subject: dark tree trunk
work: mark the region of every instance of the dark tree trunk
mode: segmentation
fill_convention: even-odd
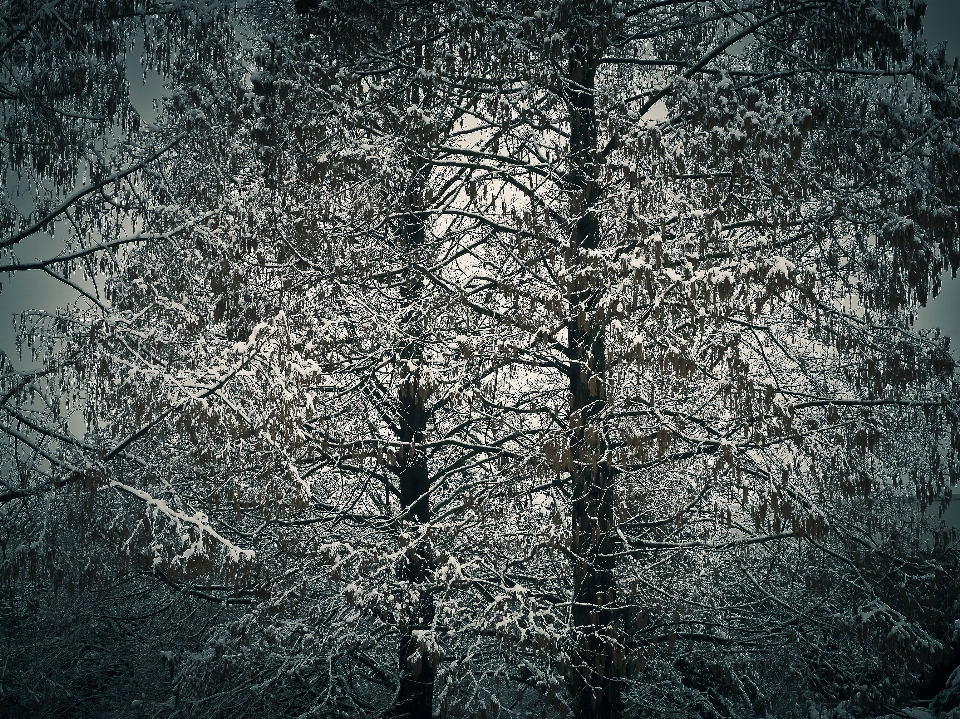
[[[430,521],[430,478],[425,454],[421,448],[427,427],[426,389],[421,382],[419,364],[422,358],[422,347],[417,339],[422,333],[420,309],[414,306],[422,291],[423,279],[411,266],[400,290],[401,299],[406,303],[407,331],[413,339],[401,350],[400,357],[414,364],[413,370],[404,369],[397,400],[398,424],[396,430],[401,447],[398,464],[398,479],[401,505],[407,520],[423,523]],[[398,663],[400,686],[391,716],[407,719],[431,719],[433,712],[435,669],[430,656],[420,650],[415,631],[430,627],[434,618],[433,600],[421,591],[421,599],[408,618],[409,624],[401,626]],[[408,258],[415,258],[422,252],[425,242],[425,225],[419,190],[421,167],[415,170],[413,186],[407,197],[409,210],[402,228],[403,248]],[[429,547],[409,548],[400,577],[413,584],[423,585],[429,580],[433,567]],[[411,662],[410,656],[419,657]]]
[[[422,594],[419,604],[414,610],[410,626],[402,627],[399,645],[399,663],[400,685],[393,716],[414,719],[430,719],[432,713],[435,673],[430,656],[420,650],[414,633],[416,629],[429,627],[433,620],[433,602],[429,596]],[[422,440],[425,427],[425,411],[416,379],[412,378],[402,386],[400,394],[401,411],[411,422],[401,430],[401,440],[410,447],[401,460],[399,480],[402,506],[419,522],[429,522],[429,475],[424,453],[416,449],[417,442]],[[432,566],[428,548],[408,551],[402,577],[411,583],[423,585],[429,578]],[[419,656],[413,661],[409,660],[412,655]]]
[[[571,278],[569,287],[568,346],[570,385],[570,429],[573,551],[576,555],[573,572],[573,620],[576,644],[570,680],[576,718],[616,719],[622,716],[621,684],[618,678],[618,628],[612,607],[616,586],[614,555],[617,545],[613,522],[613,471],[607,455],[607,443],[600,420],[606,404],[606,355],[604,323],[599,308],[603,282],[582,252],[600,246],[600,229],[595,207],[599,194],[597,149],[598,133],[594,90],[597,62],[600,55],[590,28],[583,34],[572,32],[568,74],[568,98],[571,108],[570,167],[568,182],[571,215],[575,223],[570,234],[569,263]]]

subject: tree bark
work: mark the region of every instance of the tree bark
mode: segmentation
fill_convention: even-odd
[[[422,332],[415,302],[422,292],[423,277],[410,266],[400,292],[401,299],[406,305],[407,331],[414,338],[402,348],[399,356],[413,366],[400,369],[403,374],[398,391],[397,406],[398,417],[397,436],[401,446],[398,464],[398,479],[401,507],[407,519],[423,524],[430,521],[430,478],[425,454],[420,447],[424,441],[428,417],[428,412],[425,404],[427,392],[421,381],[420,364],[423,352],[418,339]],[[416,630],[431,626],[435,615],[432,598],[422,593],[418,603],[413,609],[407,626],[401,626],[398,662],[400,685],[392,715],[403,719],[428,719],[432,718],[435,671],[431,657],[418,646]],[[425,242],[425,224],[420,190],[422,167],[417,166],[407,199],[409,209],[402,228],[403,250],[408,258],[416,257],[423,249]],[[401,573],[404,580],[414,585],[423,585],[429,580],[433,567],[429,547],[411,548],[407,553]],[[412,655],[419,655],[418,659],[410,661]]]
[[[617,544],[613,525],[614,479],[601,419],[607,401],[605,328],[599,305],[603,288],[585,253],[600,246],[600,228],[595,206],[599,195],[597,149],[598,132],[594,88],[599,54],[589,28],[584,34],[572,32],[567,82],[571,132],[569,182],[571,223],[568,266],[570,270],[567,331],[570,387],[570,429],[573,551],[576,556],[573,569],[573,618],[575,646],[570,678],[575,718],[615,719],[622,716],[621,684],[617,676],[617,621],[611,606],[615,599],[616,580],[613,556]]]

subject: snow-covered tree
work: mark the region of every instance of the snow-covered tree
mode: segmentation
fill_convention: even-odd
[[[473,157],[479,190],[467,208],[493,228],[473,278],[490,296],[466,300],[490,318],[485,358],[496,371],[483,394],[525,443],[514,446],[517,485],[537,485],[536,473],[556,476],[556,490],[529,498],[557,509],[557,530],[535,529],[513,561],[518,585],[541,595],[543,616],[565,615],[569,628],[559,654],[535,678],[544,698],[557,686],[577,716],[620,716],[628,707],[691,712],[802,712],[807,701],[874,711],[908,693],[924,669],[945,651],[950,634],[893,599],[889,564],[917,556],[917,569],[945,553],[954,536],[922,513],[956,478],[958,457],[953,362],[943,338],[910,332],[911,308],[928,298],[943,268],[957,263],[956,70],[922,54],[917,8],[903,3],[569,3],[488,8],[482,22],[492,53],[513,70],[486,103],[474,131],[488,145],[448,148],[452,157]]]
[[[110,528],[97,546],[183,593],[224,607],[202,650],[169,655],[179,697],[173,711],[212,717],[248,709],[269,715],[463,716],[808,715],[813,711],[871,715],[904,701],[949,651],[956,616],[955,535],[931,509],[947,502],[958,471],[958,410],[947,338],[911,331],[912,310],[933,295],[941,270],[958,263],[957,71],[924,50],[919,8],[899,0],[743,2],[251,3],[234,62],[211,63],[185,78],[163,117],[194,130],[160,159],[150,192],[166,192],[165,238],[125,255],[111,278],[109,303],[47,329],[41,338],[77,361],[50,377],[72,390],[88,421],[83,438],[26,409],[29,386],[9,395],[8,415],[32,424],[9,444],[47,457],[3,503],[40,512],[66,476],[85,491],[86,521]]]
[[[232,34],[229,6],[221,3],[99,2],[68,0],[54,3],[10,2],[0,10],[2,29],[0,91],[4,131],[0,141],[0,154],[6,174],[0,187],[0,272],[41,271],[73,287],[72,276],[82,270],[89,279],[110,270],[113,256],[132,245],[164,237],[148,220],[160,202],[148,192],[144,178],[192,127],[148,125],[130,102],[128,73],[158,69],[170,76],[183,73],[199,59],[193,53],[181,52],[184,40],[200,38],[209,56],[202,62],[219,62]],[[44,242],[56,231],[59,248],[50,251]]]
[[[197,218],[185,216],[165,189],[160,168],[175,165],[178,142],[206,132],[192,117],[173,127],[165,118],[148,127],[131,105],[128,72],[159,68],[185,91],[196,86],[198,70],[220,61],[234,32],[229,7],[219,3],[114,3],[69,1],[47,3],[11,2],[0,7],[0,94],[3,131],[0,135],[0,249],[0,273],[46,274],[82,295],[74,312],[28,311],[18,322],[20,346],[0,346],[0,574],[3,592],[4,666],[0,702],[8,712],[82,716],[129,715],[132,700],[150,703],[169,690],[162,681],[140,690],[147,677],[167,676],[159,650],[196,645],[171,637],[171,627],[197,607],[171,598],[155,576],[145,580],[139,569],[117,577],[123,562],[144,563],[139,543],[122,547],[145,510],[174,520],[178,513],[142,489],[155,479],[138,479],[154,465],[137,442],[155,426],[156,414],[133,410],[131,421],[117,424],[105,414],[129,398],[113,373],[162,367],[163,357],[137,354],[147,338],[128,333],[130,314],[114,305],[106,290],[110,277],[126,270],[129,250],[147,243],[176,244]],[[7,322],[18,298],[0,294]],[[101,396],[114,400],[108,405],[97,405]],[[191,511],[187,526],[200,524]]]

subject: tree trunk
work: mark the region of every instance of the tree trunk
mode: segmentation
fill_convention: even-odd
[[[425,404],[426,388],[422,385],[419,365],[422,358],[422,348],[417,339],[421,333],[415,325],[420,321],[414,303],[422,291],[423,278],[411,268],[400,290],[401,299],[407,304],[408,330],[414,339],[401,349],[400,358],[413,364],[413,369],[404,368],[397,401],[398,421],[397,436],[401,446],[398,468],[398,479],[401,505],[409,520],[425,524],[430,518],[430,480],[425,453],[420,448],[424,440],[428,416]],[[420,649],[415,632],[429,627],[435,618],[432,598],[422,593],[418,605],[413,608],[408,625],[401,627],[398,662],[400,685],[392,715],[406,719],[428,719],[432,718],[435,669],[428,653]],[[423,248],[425,241],[425,227],[418,191],[408,193],[408,204],[411,208],[404,221],[402,232],[403,247],[408,257],[415,257]],[[429,547],[408,550],[401,578],[415,585],[425,585],[433,568]],[[418,182],[419,167],[414,174],[414,187]],[[420,657],[411,661],[413,655]]]
[[[573,617],[575,649],[570,676],[575,718],[613,719],[622,716],[621,688],[618,674],[618,628],[611,606],[615,599],[614,553],[617,545],[613,524],[613,471],[607,455],[607,444],[601,419],[606,403],[606,355],[604,323],[598,309],[603,292],[602,278],[594,272],[584,252],[600,246],[599,219],[594,209],[599,193],[596,151],[598,135],[594,88],[598,53],[591,38],[573,34],[568,75],[568,97],[571,109],[570,166],[568,181],[572,227],[569,246],[568,347],[570,386],[570,429],[573,551],[576,555],[573,572]]]
[[[432,624],[434,611],[432,598],[423,594],[410,619],[410,625],[401,628],[399,647],[399,663],[400,685],[393,716],[414,719],[431,719],[435,672],[428,653],[419,649],[415,631],[419,628],[427,628]],[[416,448],[417,443],[422,442],[426,421],[426,413],[416,377],[412,377],[401,386],[400,395],[401,414],[405,424],[401,426],[400,439],[408,449],[403,455],[400,463],[399,484],[402,505],[416,521],[424,523],[430,520],[429,495],[429,474],[424,453]],[[409,550],[402,578],[414,585],[423,585],[429,578],[432,567],[429,549]],[[412,655],[419,655],[414,661],[409,660]]]

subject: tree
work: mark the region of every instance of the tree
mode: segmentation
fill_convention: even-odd
[[[143,704],[170,698],[162,680],[139,692],[145,681],[169,674],[157,649],[194,648],[190,641],[170,640],[178,618],[199,618],[198,627],[211,618],[207,611],[168,595],[159,579],[136,570],[118,578],[118,568],[130,555],[116,557],[131,506],[113,496],[94,507],[93,498],[108,479],[102,468],[125,469],[113,477],[118,489],[147,509],[152,501],[122,479],[149,467],[149,460],[126,450],[150,428],[142,425],[111,443],[105,419],[97,416],[98,391],[108,393],[112,385],[101,357],[131,339],[105,293],[108,277],[124,268],[131,245],[172,242],[195,220],[181,215],[157,178],[163,159],[172,163],[178,141],[203,129],[197,122],[146,127],[129,102],[126,72],[136,43],[144,42],[143,66],[163,69],[188,88],[195,82],[199,57],[179,50],[183,36],[204,38],[191,46],[210,51],[202,62],[218,58],[234,28],[221,4],[65,2],[5,4],[1,12],[0,77],[4,131],[0,137],[4,181],[0,199],[0,271],[46,273],[82,294],[89,310],[57,314],[29,311],[18,321],[27,365],[16,362],[16,347],[0,347],[0,460],[1,572],[4,600],[4,666],[22,669],[5,672],[0,702],[9,711],[106,716],[108,712],[129,713],[132,698]],[[55,230],[64,247],[31,261]],[[162,517],[167,504],[152,502]],[[93,287],[75,277],[80,270]]]
[[[127,68],[138,37],[144,48],[141,64],[179,74],[194,58],[175,51],[178,36],[199,34],[222,40],[230,34],[229,18],[219,3],[185,5],[165,3],[100,3],[77,0],[51,4],[9,3],[3,10],[4,39],[0,50],[4,71],[1,90],[5,131],[0,145],[8,175],[4,181],[0,219],[0,246],[6,259],[0,270],[6,272],[41,271],[77,289],[70,276],[80,268],[91,278],[110,270],[109,256],[132,244],[158,239],[147,221],[156,209],[156,198],[146,195],[142,177],[190,128],[146,127],[129,101]],[[16,257],[17,249],[53,231],[59,226],[66,238],[62,251],[32,261]],[[212,42],[214,57],[224,43]]]
[[[566,553],[572,586],[556,592],[572,603],[570,646],[560,668],[578,716],[620,716],[627,691],[642,705],[644,687],[624,677],[631,661],[650,661],[657,635],[701,647],[763,652],[785,642],[813,660],[804,672],[813,682],[778,692],[786,705],[855,694],[844,682],[877,670],[868,663],[845,666],[817,655],[832,638],[790,628],[812,612],[809,586],[798,586],[810,551],[833,583],[855,568],[858,591],[827,593],[829,600],[885,607],[850,619],[850,625],[900,621],[879,575],[868,577],[860,562],[879,562],[898,522],[915,527],[912,542],[923,536],[921,516],[906,517],[889,483],[908,471],[931,502],[943,491],[941,421],[953,427],[952,362],[941,339],[910,334],[908,306],[925,300],[943,266],[956,262],[956,178],[951,176],[952,146],[940,157],[926,138],[956,122],[956,97],[937,62],[917,54],[918,9],[895,4],[759,4],[734,8],[666,3],[656,7],[566,3],[557,8],[502,10],[504,53],[531,71],[505,90],[522,102],[495,100],[482,126],[492,137],[503,131],[507,157],[484,153],[477,170],[499,173],[482,198],[503,196],[504,176],[525,187],[521,218],[487,264],[502,336],[509,332],[506,375],[534,366],[556,368],[535,398],[498,391],[504,413],[545,411],[536,426],[552,469],[568,477]],[[714,686],[676,666],[681,711],[729,711],[738,698],[710,696]],[[890,114],[909,75],[929,115]],[[899,656],[908,667],[920,657],[918,628]],[[856,693],[865,708],[907,689]],[[912,437],[915,456],[906,457],[901,442],[879,442],[890,436]],[[776,567],[783,580],[763,586],[754,575]],[[911,408],[917,415],[908,429],[890,408]],[[956,436],[952,429],[948,465],[954,477]],[[850,127],[847,112],[858,107],[863,125]],[[756,712],[775,695],[748,697]],[[706,588],[691,582],[686,571],[710,578]],[[477,205],[495,223],[496,204]],[[518,316],[505,309],[529,304],[532,312]],[[753,43],[734,54],[726,50],[750,37]],[[904,177],[910,189],[891,208]],[[662,121],[651,117],[660,102],[667,103]],[[944,635],[920,640],[943,649]],[[641,632],[624,626],[639,613]],[[846,677],[831,687],[825,675]]]
[[[955,536],[925,509],[946,497],[957,473],[957,399],[946,340],[910,331],[910,309],[929,296],[944,265],[957,262],[956,72],[923,51],[918,7],[865,0],[854,3],[476,4],[272,6],[251,25],[265,28],[249,78],[238,66],[174,98],[169,112],[208,120],[159,178],[187,218],[204,217],[174,242],[140,248],[112,282],[114,321],[88,320],[69,336],[91,369],[78,382],[98,398],[90,422],[119,452],[107,458],[99,484],[143,497],[184,544],[130,517],[124,551],[178,588],[241,605],[209,632],[208,652],[180,657],[175,670],[184,712],[228,714],[255,690],[263,713],[444,715],[573,711],[576,716],[798,714],[814,708],[869,714],[904,701],[949,648],[955,611]]]
[[[450,320],[446,318],[446,337],[413,342],[403,337],[429,337],[433,297],[419,297],[416,265],[439,254],[434,269],[458,258],[418,227],[419,158],[411,158],[412,128],[423,134],[430,121],[422,115],[399,120],[406,135],[381,163],[352,134],[365,115],[340,116],[345,84],[353,92],[362,80],[333,66],[308,67],[323,42],[305,43],[306,72],[299,76],[297,37],[288,37],[293,47],[268,37],[257,48],[258,71],[247,80],[241,76],[203,77],[172,98],[170,113],[206,121],[205,131],[181,142],[175,159],[157,180],[180,216],[205,219],[193,232],[135,251],[110,281],[111,311],[84,319],[68,336],[96,374],[79,384],[99,390],[89,401],[91,424],[109,451],[95,483],[147,500],[149,522],[132,513],[121,560],[138,564],[177,588],[229,603],[274,595],[251,629],[303,639],[302,607],[344,619],[353,614],[340,588],[301,555],[328,557],[339,575],[338,554],[346,551],[372,559],[361,579],[387,583],[401,601],[396,612],[373,616],[373,628],[399,640],[399,667],[396,648],[374,664],[374,685],[398,677],[397,713],[431,712],[431,601],[420,586],[436,583],[419,568],[433,561],[429,532],[416,527],[425,520],[424,481],[453,476],[464,463],[482,465],[487,447],[473,433],[474,419],[431,418],[438,438],[422,450],[428,392],[451,398],[463,378],[442,378],[437,371],[439,352],[450,354]],[[323,646],[301,644],[317,672],[335,658],[339,667],[319,698],[307,688],[274,695],[270,669],[292,661],[262,642],[259,669],[238,677],[236,691],[253,687],[278,710],[318,703],[322,710],[369,708],[369,678],[355,690],[354,665],[367,663],[363,631],[330,632]],[[222,647],[247,640],[246,619],[218,631],[209,659],[223,662],[210,673],[184,671],[183,695],[207,680],[225,682],[223,668],[237,658]],[[409,107],[407,56],[386,57],[401,73],[399,82],[379,89],[390,106]],[[396,317],[394,351],[383,357],[370,326],[384,315]],[[258,547],[260,574],[237,585],[238,545]],[[207,558],[226,548],[227,579],[211,580]],[[371,277],[371,259],[387,247],[395,266]],[[298,573],[314,591],[291,598],[291,573]],[[372,203],[379,215],[352,216],[362,202]],[[441,466],[426,478],[425,450]],[[385,486],[387,499],[369,493],[371,479]],[[238,694],[222,697],[220,710],[228,713]],[[290,95],[307,78],[310,95]],[[371,472],[372,455],[380,455],[384,467]],[[345,402],[357,403],[357,413],[343,414]],[[359,539],[367,545],[362,553],[349,550]],[[412,548],[397,553],[397,536]],[[307,149],[285,139],[306,137]],[[121,472],[131,462],[147,471]],[[291,405],[292,396],[309,397],[302,405]],[[385,173],[371,182],[371,165]],[[373,231],[380,245],[362,238]],[[373,64],[367,76],[385,72]],[[301,677],[314,675],[301,664]]]

